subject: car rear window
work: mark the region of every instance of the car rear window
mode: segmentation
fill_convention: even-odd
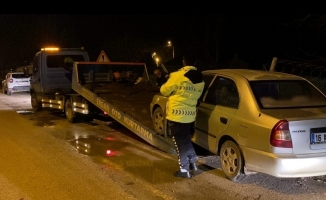
[[[307,107],[326,106],[326,97],[320,92],[312,85],[308,82],[303,80],[295,81],[297,80],[288,80],[284,81],[254,81],[250,82],[251,88],[255,96],[257,102],[261,108],[284,108],[303,107]]]
[[[29,75],[21,74],[12,74],[12,78],[29,78]]]

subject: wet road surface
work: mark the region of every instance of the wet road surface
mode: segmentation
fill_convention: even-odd
[[[11,141],[12,148],[22,144],[19,150],[12,150],[20,152],[19,158],[25,161],[24,166],[34,177],[29,176],[21,172],[23,168],[19,167],[15,169],[19,162],[13,158],[12,162],[7,162],[8,165],[0,164],[0,186],[11,189],[26,197],[25,199],[48,199],[43,195],[48,194],[49,199],[58,199],[54,193],[59,190],[59,185],[68,188],[74,187],[81,194],[77,195],[68,189],[62,189],[61,193],[57,194],[62,199],[77,199],[82,195],[86,199],[92,199],[91,195],[97,195],[99,199],[113,199],[118,196],[129,199],[241,199],[325,199],[326,189],[322,178],[308,178],[280,179],[259,173],[250,176],[240,183],[234,183],[226,180],[220,168],[220,164],[216,156],[210,155],[198,147],[196,149],[200,156],[199,163],[199,170],[192,179],[185,179],[173,177],[173,173],[178,167],[176,157],[161,151],[151,146],[120,125],[113,121],[109,127],[101,126],[88,122],[81,122],[74,124],[67,122],[62,113],[43,111],[34,114],[29,107],[29,98],[23,96],[27,94],[7,96],[0,93],[0,102],[2,131],[5,131],[4,126],[15,126],[18,130],[13,134],[0,136],[1,141]],[[36,197],[31,188],[23,184],[28,183],[35,187],[44,198]],[[1,160],[11,150],[2,148],[0,150]],[[11,112],[12,119],[6,119],[3,114],[15,109],[16,114]],[[24,133],[18,131],[25,127],[34,129]],[[111,197],[105,196],[108,192],[103,190],[106,186],[112,193]],[[51,168],[37,172],[39,166]],[[46,178],[53,183],[41,184]],[[0,192],[0,198],[11,192]],[[72,178],[82,184],[71,183]],[[89,191],[86,187],[91,187],[93,191]],[[54,173],[49,176],[46,172]],[[120,194],[113,194],[116,190]],[[13,164],[11,170],[9,164]],[[12,179],[13,175],[18,177]],[[34,159],[41,159],[41,162]],[[25,160],[30,157],[30,161]],[[46,190],[53,191],[47,193]]]

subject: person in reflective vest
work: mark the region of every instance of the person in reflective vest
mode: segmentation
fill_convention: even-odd
[[[170,73],[169,79],[161,86],[160,91],[163,96],[168,96],[168,99],[166,107],[166,118],[167,118],[171,136],[175,144],[176,151],[178,154],[179,165],[180,169],[173,173],[175,177],[190,178],[195,174],[193,172],[197,170],[196,162],[198,158],[191,141],[191,136],[193,133],[193,123],[196,117],[196,106],[204,88],[204,83],[201,72],[195,67],[196,59],[193,53],[185,53],[183,56],[183,63],[184,67],[175,72]]]

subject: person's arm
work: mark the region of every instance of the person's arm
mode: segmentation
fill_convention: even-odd
[[[163,96],[169,96],[175,91],[177,87],[176,85],[175,76],[174,76],[171,74],[169,79],[161,86],[160,91]]]

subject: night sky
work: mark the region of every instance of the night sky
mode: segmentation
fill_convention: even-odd
[[[265,63],[271,62],[273,56],[282,59],[294,59],[306,62],[318,62],[322,64],[326,56],[325,47],[326,22],[324,15],[299,14],[285,15],[218,15],[170,14],[166,15],[160,14],[149,14],[145,15],[125,14],[98,15],[92,14],[78,15],[48,14],[40,15],[30,14],[14,15],[2,14],[0,18],[0,69],[19,67],[23,63],[32,61],[35,53],[45,46],[52,45],[63,47],[85,47],[94,62],[103,49],[112,61],[140,61],[144,53],[156,51],[161,53],[162,59],[168,61],[171,54],[171,47],[167,47],[167,40],[173,41],[176,58],[182,54],[182,52],[190,48],[195,49],[201,62],[210,68],[214,68],[219,63],[233,58],[235,54],[242,60],[251,64],[252,68],[259,68]]]

